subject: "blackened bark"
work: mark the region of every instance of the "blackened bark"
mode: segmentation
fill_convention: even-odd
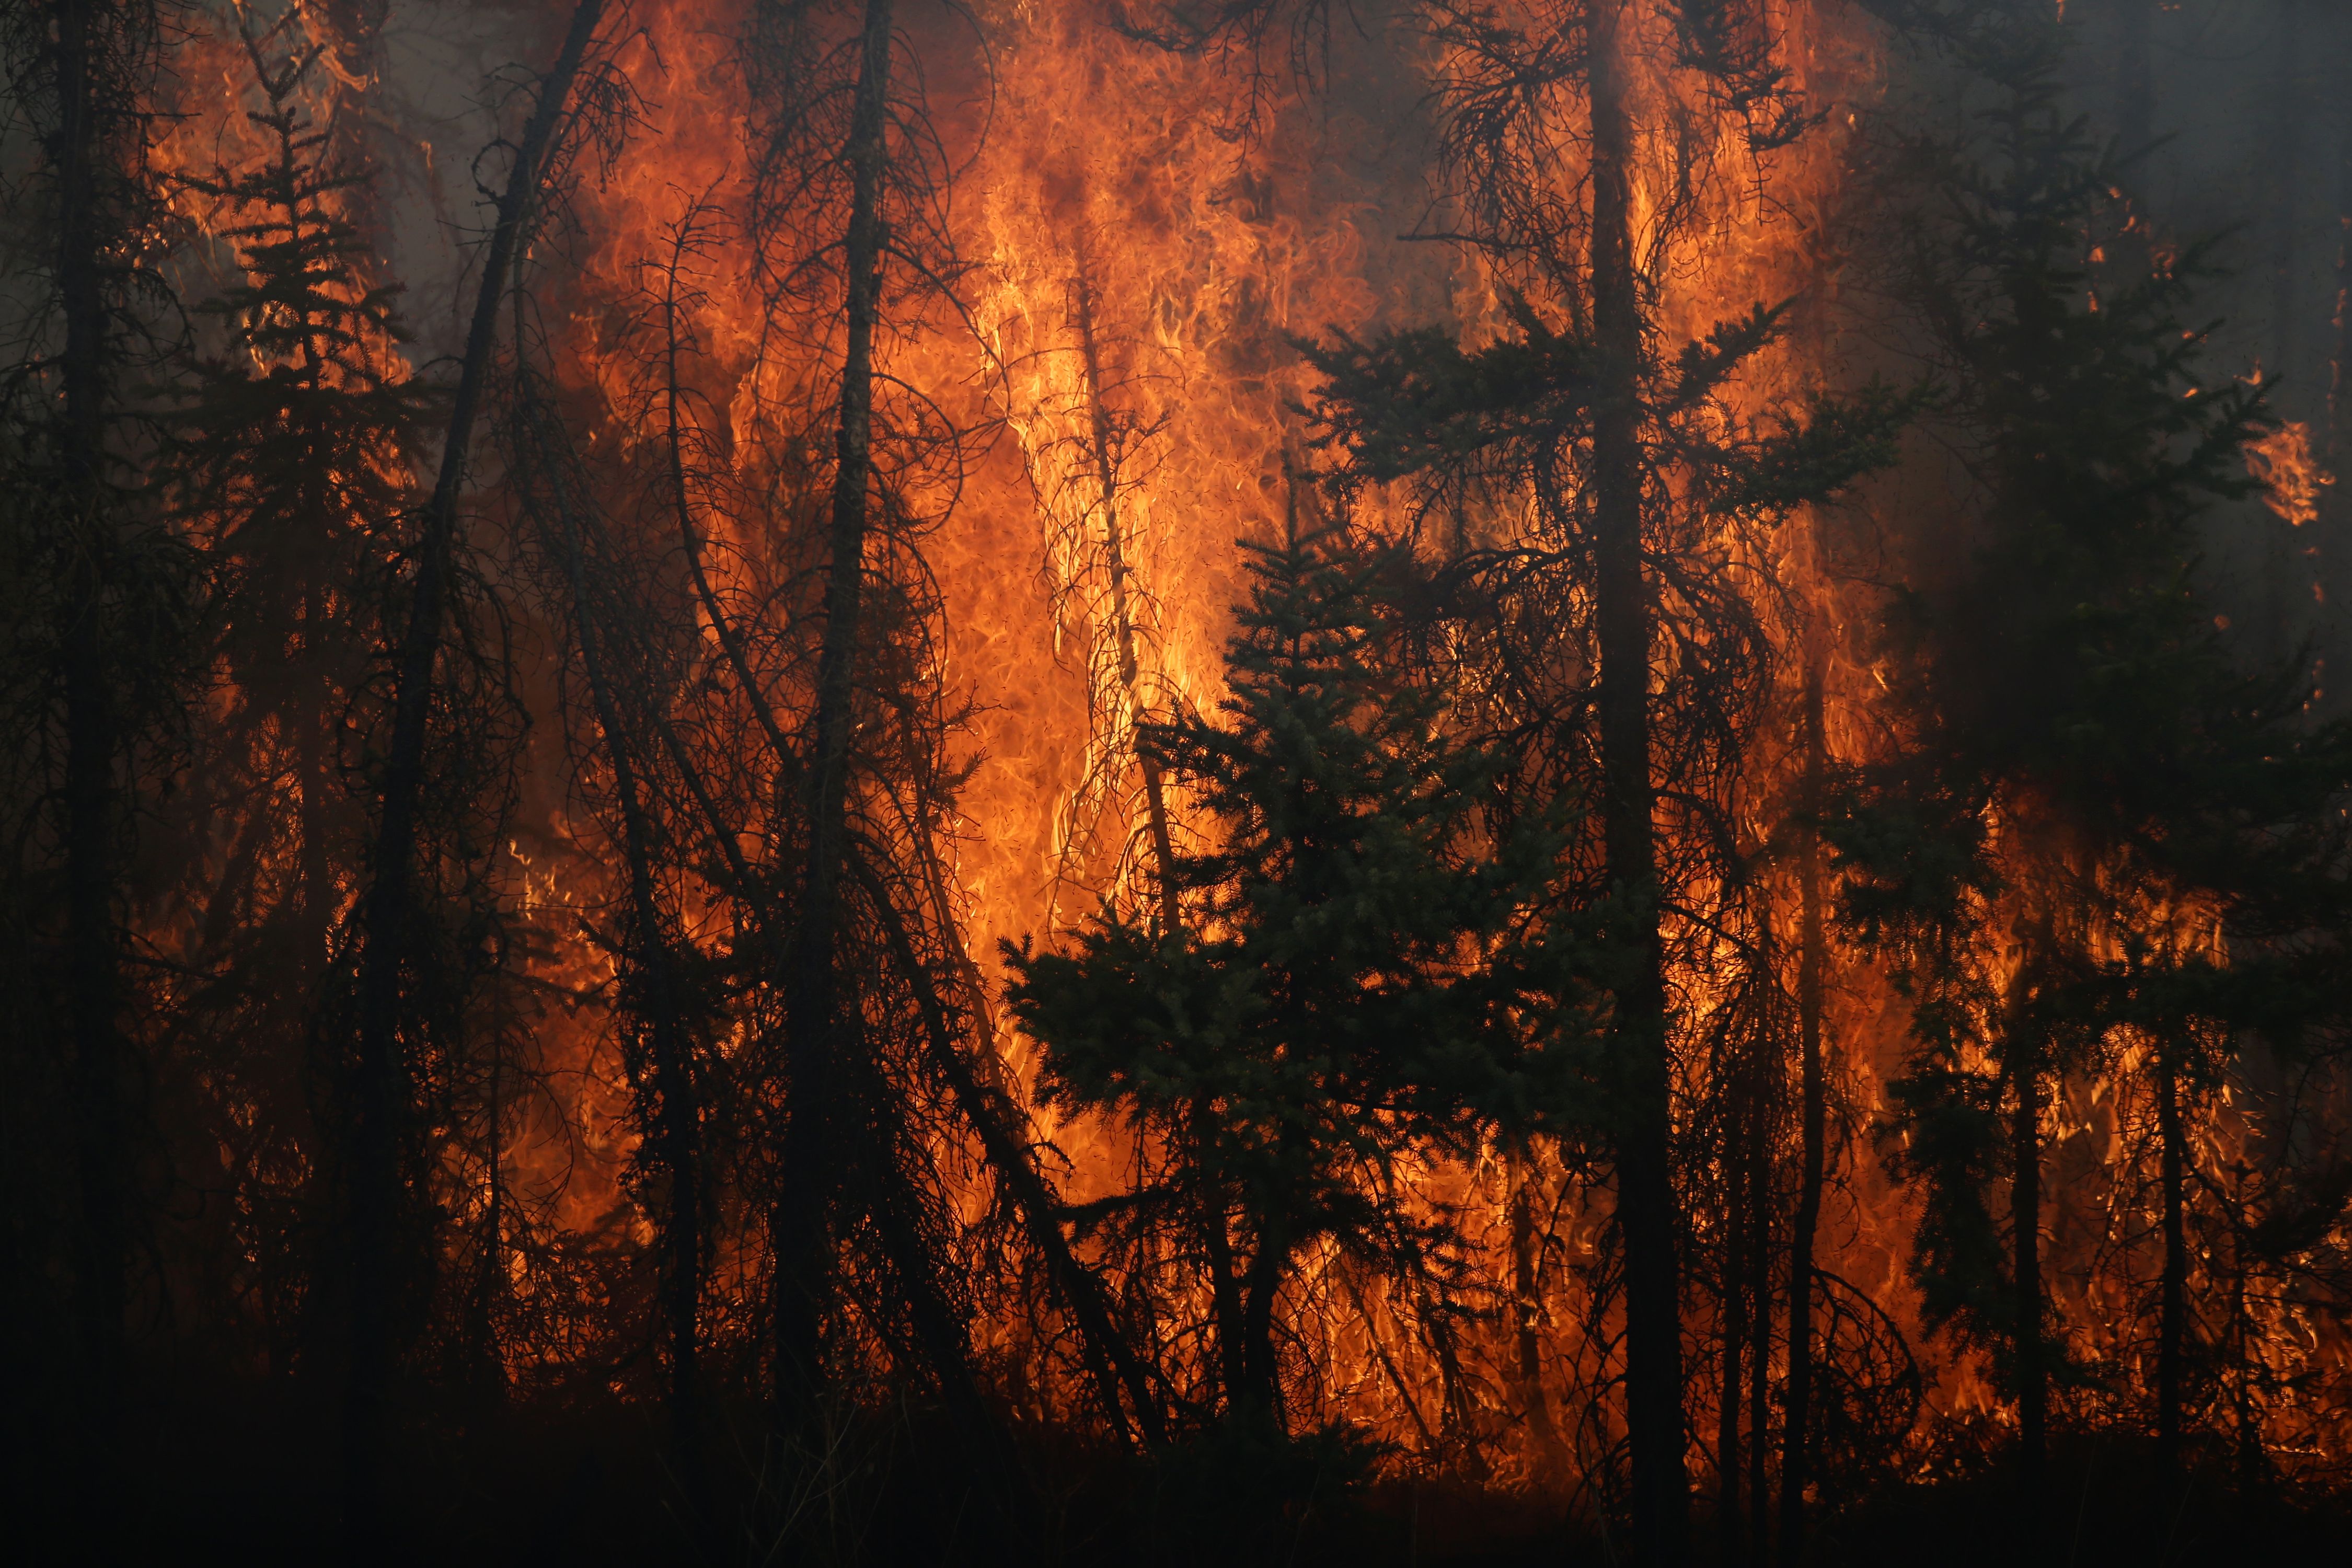
[[[1523,1142],[1514,1142],[1507,1151],[1507,1170],[1510,1191],[1508,1218],[1513,1275],[1512,1283],[1515,1336],[1521,1396],[1545,1480],[1558,1478],[1566,1458],[1552,1416],[1543,1379],[1539,1327],[1542,1313],[1541,1274],[1530,1190],[1534,1164]]]
[[[1098,340],[1093,311],[1094,291],[1082,258],[1076,301],[1088,399],[1090,453],[1095,461],[1105,528],[1105,549],[1120,681],[1132,726],[1141,726],[1149,708],[1142,687],[1112,444],[1112,416],[1104,396]],[[1226,1205],[1221,1187],[1199,1169],[1198,1153],[1213,1113],[1205,1101],[1193,1105],[1192,1117],[1204,1252],[1212,1277],[1212,1310],[1218,1333],[1223,1377],[1229,1404],[1238,1402],[1251,1381],[1250,1316],[1234,1266]],[[1152,853],[1159,935],[1163,942],[1175,940],[1182,927],[1164,777],[1158,758],[1139,748],[1137,758],[1144,790],[1147,834]]]
[[[2158,1392],[2157,1460],[2160,1479],[2178,1480],[2181,1456],[2181,1401],[2186,1307],[2187,1254],[2184,1222],[2187,1146],[2181,1111],[2179,1062],[2168,1040],[2159,1045],[2155,1058],[2160,1155],[2162,1260],[2157,1370]]]
[[[1717,1410],[1717,1522],[1719,1552],[1726,1568],[1737,1568],[1742,1558],[1741,1393],[1748,1329],[1749,1304],[1746,1293],[1745,1264],[1752,1219],[1747,1201],[1744,1163],[1735,1144],[1723,1152],[1729,1197],[1718,1290],[1722,1303],[1720,1331],[1721,1389]]]
[[[1241,1286],[1235,1270],[1230,1227],[1230,1207],[1223,1186],[1199,1169],[1196,1160],[1194,1176],[1202,1239],[1211,1279],[1213,1319],[1217,1330],[1219,1375],[1229,1410],[1240,1405],[1249,1386],[1245,1321]],[[1191,1135],[1196,1149],[1208,1147],[1213,1135],[1208,1121],[1213,1112],[1205,1101],[1195,1101],[1192,1109]]]
[[[1104,521],[1106,558],[1121,686],[1132,724],[1139,727],[1147,716],[1128,580],[1129,574],[1113,455],[1111,416],[1104,397],[1090,278],[1081,277],[1077,292],[1077,316],[1087,390],[1091,440],[1090,452],[1095,460]],[[1147,751],[1139,751],[1138,761],[1144,787],[1148,836],[1153,853],[1161,939],[1166,941],[1179,931],[1181,911],[1173,874],[1174,860],[1163,777],[1158,759]]]
[[[1588,0],[1592,205],[1591,264],[1595,339],[1606,384],[1596,412],[1593,441],[1595,608],[1600,659],[1598,701],[1604,778],[1602,810],[1608,877],[1620,908],[1625,973],[1615,995],[1612,1032],[1618,1214],[1626,1256],[1627,1403],[1636,1550],[1646,1565],[1682,1564],[1688,1555],[1688,1504],[1675,1215],[1671,1165],[1670,1079],[1650,755],[1651,618],[1643,564],[1643,498],[1639,371],[1643,347],[1632,235],[1632,127],[1619,49],[1616,0]]]
[[[344,1522],[348,1552],[356,1561],[373,1561],[389,1552],[379,1498],[394,1342],[390,1301],[397,1282],[391,1242],[400,1197],[400,1128],[409,1099],[398,1019],[410,929],[415,920],[415,857],[436,658],[442,639],[457,508],[503,299],[558,121],[603,9],[603,0],[579,0],[555,66],[544,80],[520,142],[484,258],[482,279],[467,335],[437,479],[423,517],[409,613],[395,662],[393,724],[382,777],[378,822],[362,916],[365,941],[358,985],[358,1040],[351,1110],[347,1244],[352,1258],[344,1421]]]
[[[677,293],[679,270],[688,239],[683,224],[676,237],[670,261],[664,273],[664,404],[667,476],[692,583],[730,664],[780,767],[795,773],[797,764],[794,752],[754,674],[739,630],[721,605],[709,574],[700,531],[695,521],[686,455],[687,432],[684,384],[681,367],[683,335]]]
[[[1274,1310],[1291,1248],[1286,1227],[1274,1214],[1261,1215],[1260,1233],[1242,1283],[1241,1297],[1243,1343],[1241,1395],[1232,1402],[1232,1410],[1249,1422],[1264,1423],[1277,1431],[1285,1429],[1286,1420],[1273,1334]]]
[[[109,248],[108,164],[124,133],[126,83],[107,78],[122,61],[106,46],[134,21],[110,5],[82,3],[55,6],[44,60],[58,118],[45,147],[57,200],[55,279],[62,318],[55,450],[63,514],[58,640],[66,747],[63,802],[65,1018],[79,1211],[72,1232],[72,1302],[83,1478],[102,1496],[111,1472],[121,1392],[128,1215],[124,1138],[127,1044],[121,1034],[117,849],[119,711],[105,652],[109,578],[116,552],[103,455],[117,353],[108,298]]]
[[[2021,982],[2012,997],[2006,1066],[2011,1109],[2011,1210],[2015,1375],[2019,1426],[2018,1474],[2022,1531],[2029,1541],[2042,1523],[2046,1457],[2048,1376],[2044,1342],[2045,1311],[2039,1248],[2041,1216],[2041,1121],[2044,1088],[2041,1054],[2028,1020],[2020,1015],[2027,990]]]
[[[772,1221],[775,1339],[773,1373],[779,1417],[793,1424],[810,1408],[821,1383],[821,1339],[831,1294],[832,1101],[841,1033],[835,970],[841,913],[841,883],[847,844],[846,809],[872,468],[873,363],[886,237],[882,203],[893,31],[893,0],[868,0],[864,16],[859,69],[845,158],[851,174],[852,203],[845,237],[846,334],[840,405],[809,795],[808,859],[786,977],[785,1022],[790,1110],[778,1160],[779,1184]]]
[[[2305,89],[2308,62],[2305,58],[2305,26],[2301,0],[2278,0],[2271,119],[2265,164],[2274,184],[2270,263],[2273,275],[2271,347],[2273,357],[2266,379],[2293,381],[2301,375],[2298,350],[2310,324],[2301,320],[2301,279],[2305,135],[2309,117]]]
[[[1770,1279],[1773,1256],[1770,1217],[1773,1212],[1771,1122],[1762,1112],[1768,1089],[1786,1068],[1779,1058],[1759,1058],[1759,1122],[1751,1141],[1748,1175],[1751,1235],[1748,1254],[1748,1558],[1759,1566],[1769,1563],[1770,1541],[1769,1500],[1770,1345],[1773,1316]]]
[[[1800,960],[1799,981],[1801,1173],[1790,1241],[1789,1329],[1780,1500],[1780,1557],[1788,1564],[1801,1562],[1807,1524],[1813,1360],[1811,1310],[1815,1285],[1814,1253],[1825,1167],[1825,1081],[1822,1050],[1825,963],[1822,882],[1819,826],[1825,764],[1823,710],[1827,642],[1817,633],[1808,648],[1803,696],[1803,763],[1799,878]]]

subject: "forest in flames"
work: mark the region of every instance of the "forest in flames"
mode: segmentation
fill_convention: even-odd
[[[2352,1536],[2352,712],[2328,667],[2351,656],[2352,11],[2298,0],[0,0],[0,1314],[7,1540],[41,1563],[204,1555],[364,1562],[1742,1563],[2330,1560]]]

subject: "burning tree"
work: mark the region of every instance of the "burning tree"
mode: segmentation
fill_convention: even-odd
[[[1892,1087],[1891,1160],[1927,1194],[1915,1256],[1928,1317],[1989,1345],[2018,1413],[2023,1529],[2039,1529],[2053,1388],[2088,1378],[2045,1275],[2046,1151],[2087,1079],[2137,1083],[2154,1101],[2159,1264],[2149,1383],[2158,1463],[2179,1465],[2190,1338],[2186,1212],[2191,1199],[2191,1131],[2250,1032],[2292,1055],[2309,1051],[2341,1022],[2326,996],[2339,955],[2330,906],[2341,858],[2347,731],[2304,722],[2310,671],[2299,659],[2246,668],[2222,638],[2199,563],[2200,514],[2254,489],[2241,455],[2269,418],[2254,389],[2198,381],[2201,332],[2179,319],[2202,268],[2200,252],[2134,271],[2096,247],[2119,228],[2120,176],[2060,101],[2061,29],[2045,18],[2003,15],[1935,30],[1988,90],[1974,135],[1904,143],[1902,182],[1918,193],[1895,254],[1902,307],[1950,390],[1942,415],[1966,484],[1974,556],[1961,580],[1899,602],[1891,620],[1906,745],[1862,773],[1838,836],[1854,881],[1843,914],[1862,941],[1896,957],[1912,1003],[1912,1057]]]
[[[2352,26],[2294,0],[2188,12],[2139,0],[1052,1],[970,9],[917,0],[662,0],[516,7],[318,0],[19,4],[3,6],[0,700],[10,1094],[0,1107],[9,1410],[37,1497],[179,1540],[269,1477],[285,1554],[407,1555],[520,1532],[558,1555],[1075,1560],[1434,1551],[1477,1521],[1654,1563],[1869,1558],[1872,1531],[1974,1551],[2063,1487],[2116,1552],[2170,1525],[2283,1541],[2321,1519],[2352,1451],[2344,972],[2352,747],[2322,679],[2336,502],[2312,368],[2344,343],[2312,233],[2346,203],[2308,172],[2331,106],[2306,86]],[[2262,275],[2232,281],[2168,233],[2253,194]]]

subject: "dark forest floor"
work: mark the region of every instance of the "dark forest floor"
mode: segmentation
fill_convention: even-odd
[[[1382,1568],[1578,1568],[1622,1563],[1622,1542],[1541,1500],[1443,1479],[1377,1482],[1302,1514],[1250,1500],[1247,1474],[1171,1476],[1032,1442],[1021,1465],[1043,1500],[1016,1522],[1017,1549],[991,1548],[1005,1527],[989,1519],[982,1488],[940,1433],[913,1418],[853,1436],[845,1451],[853,1477],[811,1548],[769,1558],[779,1564],[1021,1563],[1026,1568],[1104,1564]],[[571,1411],[491,1406],[437,1413],[399,1478],[390,1562],[590,1568],[761,1562],[747,1535],[698,1542],[664,1465],[652,1412],[601,1402]],[[2339,1500],[2240,1495],[2224,1466],[2208,1466],[2180,1486],[2158,1486],[2143,1445],[2080,1440],[2054,1456],[2048,1515],[2039,1530],[2023,1532],[2003,1473],[1889,1489],[1824,1521],[1811,1561],[1825,1567],[1930,1568],[1987,1564],[2081,1565],[2352,1564],[2352,1515]],[[37,1563],[331,1563],[339,1560],[332,1413],[247,1385],[149,1405],[125,1436],[126,1480],[110,1498],[90,1498],[37,1460],[10,1478],[22,1488],[0,1560]],[[721,1516],[737,1514],[757,1457],[724,1442],[712,1468]],[[1725,1552],[1702,1516],[1697,1563],[1749,1562]]]

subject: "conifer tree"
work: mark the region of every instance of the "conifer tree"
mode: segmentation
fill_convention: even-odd
[[[326,162],[333,128],[315,123],[302,105],[318,51],[289,34],[298,13],[241,36],[261,105],[247,112],[269,151],[253,165],[181,180],[205,204],[241,276],[198,312],[217,324],[208,350],[190,356],[160,464],[175,511],[208,562],[211,644],[224,688],[207,738],[211,763],[178,805],[184,837],[201,845],[194,820],[227,823],[226,851],[190,870],[204,913],[190,962],[215,978],[189,999],[217,1095],[209,1135],[236,1150],[239,1242],[259,1264],[252,1288],[272,1362],[282,1366],[320,1349],[320,1315],[339,1295],[320,1251],[329,1230],[314,1182],[311,1040],[320,991],[357,873],[363,824],[343,780],[343,731],[369,665],[369,552],[391,542],[414,499],[412,461],[431,393],[406,372],[394,288],[373,280],[371,250],[343,209],[370,179],[366,170]]]
[[[2209,507],[2249,493],[2241,450],[2267,417],[2253,390],[2197,380],[2203,333],[2181,322],[2200,257],[2163,270],[2100,269],[2091,249],[2116,221],[2120,179],[2060,101],[2061,27],[2032,6],[1928,22],[1991,96],[1974,138],[1911,141],[1904,173],[1925,194],[1904,218],[1900,301],[1922,323],[1950,396],[1943,414],[1969,476],[1977,550],[1962,581],[1901,600],[1890,628],[1906,747],[1868,771],[1835,833],[1851,881],[1842,915],[1864,942],[1895,957],[1913,1006],[1910,1065],[1890,1088],[1894,1166],[1925,1195],[1914,1260],[1930,1318],[1988,1348],[2017,1408],[2021,1530],[2039,1525],[2053,1385],[2069,1360],[2042,1268],[2043,1159],[2053,1101],[2070,1072],[2116,1070],[2126,1039],[2141,1040],[2161,1123],[2164,1266],[2155,1373],[2160,1454],[2178,1456],[2186,1103],[2227,1069],[2217,1051],[2258,1020],[2248,1003],[2267,974],[2273,1030],[2295,1035],[2326,1016],[2310,980],[2336,963],[2342,799],[2352,733],[2301,722],[2306,673],[2295,662],[2245,665],[2221,636],[2199,565],[2199,522]]]
[[[796,717],[761,697],[763,736],[788,786],[778,837],[792,847],[771,898],[776,1060],[767,1088],[772,1408],[787,1449],[815,1470],[833,1461],[813,1439],[855,1340],[842,1289],[861,1250],[894,1299],[862,1302],[904,1328],[904,1344],[948,1408],[991,1527],[1010,1526],[1024,1505],[975,1373],[940,1174],[917,1121],[931,1095],[945,1089],[1040,1233],[1034,1168],[1003,1140],[1002,1105],[980,1094],[950,1024],[972,1019],[980,1006],[950,912],[939,839],[960,776],[943,755],[960,710],[939,679],[939,602],[919,540],[951,510],[967,458],[959,424],[906,380],[896,351],[924,337],[962,276],[944,206],[951,163],[926,98],[925,62],[893,0],[769,0],[754,9],[744,57],[760,109],[751,122],[751,231],[772,355],[751,368],[762,442],[772,456],[807,610],[781,637]],[[758,684],[729,649],[748,696]]]
[[[1140,743],[1202,817],[1209,845],[1170,861],[1171,931],[1165,906],[1105,907],[1067,953],[1007,948],[1012,1011],[1045,1048],[1045,1095],[1055,1103],[1113,1114],[1162,1142],[1181,1164],[1168,1201],[1210,1208],[1216,1230],[1234,1225],[1233,1268],[1209,1258],[1224,1422],[1236,1432],[1282,1437],[1292,1426],[1276,1329],[1300,1250],[1324,1241],[1382,1272],[1407,1279],[1444,1268],[1450,1239],[1440,1218],[1415,1218],[1392,1198],[1395,1163],[1416,1145],[1461,1152],[1497,1121],[1518,1125],[1544,1075],[1583,1058],[1556,1038],[1549,1057],[1516,1031],[1502,1008],[1545,946],[1514,940],[1543,871],[1549,837],[1533,826],[1497,843],[1479,838],[1478,800],[1494,762],[1486,748],[1447,735],[1431,694],[1384,679],[1374,655],[1381,615],[1372,570],[1331,533],[1304,533],[1295,522],[1275,545],[1246,543],[1252,591],[1224,656],[1228,691],[1213,717],[1192,713],[1144,724]]]
[[[1472,244],[1505,279],[1508,328],[1478,344],[1433,328],[1304,345],[1324,382],[1314,409],[1322,445],[1344,458],[1342,486],[1404,485],[1415,515],[1475,515],[1455,543],[1450,621],[1478,639],[1486,700],[1520,738],[1520,788],[1582,791],[1598,818],[1561,861],[1555,893],[1592,910],[1614,953],[1593,979],[1612,995],[1612,1038],[1597,1100],[1580,1108],[1614,1152],[1618,1230],[1625,1248],[1626,1389],[1635,1528],[1645,1561],[1680,1562],[1688,1551],[1681,1282],[1672,1085],[1679,1049],[1664,970],[1669,935],[1686,917],[1709,932],[1741,928],[1730,805],[1773,662],[1758,601],[1734,588],[1733,553],[1769,557],[1761,533],[1795,506],[1828,496],[1886,458],[1907,402],[1876,391],[1853,401],[1816,394],[1788,400],[1763,421],[1731,416],[1726,396],[1785,332],[1787,306],[1760,307],[1678,347],[1663,342],[1630,226],[1634,168],[1635,110],[1626,79],[1640,22],[1627,8],[1601,4],[1540,9],[1540,26],[1519,33],[1467,9],[1435,8],[1430,30],[1451,55],[1440,98]],[[1737,99],[1760,158],[1806,125],[1755,16],[1696,5],[1664,16],[1696,91]],[[1593,163],[1582,208],[1549,202],[1541,169],[1565,138],[1582,140]],[[1519,504],[1528,521],[1507,530],[1477,513]]]

